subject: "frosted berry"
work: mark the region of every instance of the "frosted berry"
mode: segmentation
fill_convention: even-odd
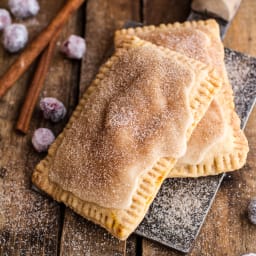
[[[4,30],[3,38],[3,42],[5,49],[12,53],[18,52],[20,50],[24,48],[28,40],[28,34],[27,30],[25,26],[21,24],[14,24],[7,26]]]
[[[248,206],[248,217],[251,222],[251,223],[256,224],[256,198],[253,198],[250,202]]]
[[[40,7],[37,0],[9,0],[9,7],[13,15],[17,18],[21,18],[21,19],[37,15],[40,9]]]
[[[40,128],[36,130],[35,131],[32,138],[32,142],[33,146],[37,152],[46,152],[51,144],[52,144],[55,139],[55,137],[51,130],[50,130],[46,128]]]
[[[64,118],[67,112],[65,107],[62,102],[61,102],[55,98],[50,97],[46,97],[46,98],[41,99],[40,104],[40,108],[43,112],[43,114],[46,119],[50,119],[53,122],[57,122]]]
[[[63,44],[61,50],[68,58],[75,59],[79,59],[83,58],[84,55],[86,50],[86,43],[84,38],[75,35],[71,35]]]
[[[11,22],[11,18],[10,15],[8,11],[4,9],[0,9],[0,31],[4,29],[6,27],[10,25],[12,21]]]

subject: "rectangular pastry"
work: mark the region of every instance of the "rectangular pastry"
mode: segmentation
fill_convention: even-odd
[[[126,239],[140,223],[157,193],[162,183],[179,158],[185,153],[187,141],[194,128],[205,113],[214,96],[222,85],[222,80],[218,78],[215,70],[200,62],[189,58],[183,55],[141,40],[134,36],[125,40],[122,46],[100,69],[98,74],[84,95],[66,127],[49,149],[47,157],[36,166],[32,178],[34,184],[58,201],[62,202],[84,217],[102,226],[119,239]]]
[[[116,47],[119,47],[126,36],[137,36],[142,39],[181,53],[187,56],[201,61],[214,67],[225,82],[224,86],[222,87],[221,92],[216,95],[206,114],[194,131],[189,141],[186,153],[177,163],[170,173],[169,177],[194,177],[219,174],[220,173],[235,170],[240,168],[244,165],[249,148],[247,140],[243,132],[240,128],[240,121],[234,109],[233,96],[232,89],[227,76],[224,61],[224,49],[219,34],[219,28],[215,20],[209,20],[205,21],[197,21],[164,25],[164,24],[157,27],[152,26],[124,29],[116,32],[115,41]]]

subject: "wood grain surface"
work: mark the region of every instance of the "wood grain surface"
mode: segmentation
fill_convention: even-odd
[[[58,250],[60,231],[60,206],[54,201],[31,190],[31,184],[30,177],[35,165],[44,156],[35,152],[31,146],[31,138],[33,130],[39,127],[50,127],[56,135],[61,131],[68,118],[57,125],[44,121],[40,113],[37,108],[34,114],[29,135],[24,136],[16,132],[14,128],[22,102],[23,102],[27,86],[31,80],[35,66],[33,66],[8,92],[0,101],[0,179],[0,255],[56,255]],[[52,96],[62,100],[69,110],[69,115],[75,105],[77,76],[72,75],[77,73],[79,67],[68,60],[64,60],[57,49],[41,96]],[[65,1],[49,1],[45,0],[40,2],[41,10],[50,10],[49,12],[41,11],[37,17],[25,21],[31,39],[42,30],[55,15]],[[63,30],[60,42],[72,31],[78,32],[80,26],[78,22],[80,16],[77,14],[71,18]],[[7,68],[17,55],[11,55],[5,52],[1,46],[0,51],[0,72],[2,73]],[[1,7],[6,7],[7,0],[3,3],[1,0]]]
[[[30,132],[26,137],[14,131],[14,126],[30,80],[34,71],[35,64],[0,101],[0,255],[77,255],[104,256],[113,255],[174,256],[183,255],[157,243],[132,235],[126,243],[118,241],[102,229],[80,217],[70,210],[48,198],[31,190],[30,176],[35,165],[44,156],[35,152],[31,145],[31,137],[34,130],[40,127],[50,127],[56,135],[63,129],[69,117],[57,125],[43,120],[41,113],[37,108],[33,116]],[[141,21],[145,24],[155,24],[185,20],[189,11],[190,0],[89,0],[69,21],[63,30],[60,42],[68,35],[73,33],[85,36],[87,41],[87,53],[82,63],[65,59],[58,51],[59,45],[56,50],[43,92],[40,96],[53,96],[63,101],[68,108],[70,115],[78,101],[79,97],[92,80],[112,44],[112,39],[115,29],[122,27],[127,20]],[[256,108],[251,115],[245,131],[249,141],[250,147],[247,164],[241,171],[233,173],[227,176],[222,185],[193,249],[189,255],[194,256],[235,256],[251,252],[256,253],[256,227],[249,223],[246,214],[246,208],[251,197],[256,197]],[[256,0],[244,0],[228,32],[224,44],[228,47],[256,56]],[[41,12],[37,17],[25,21],[30,33],[30,40],[40,31],[58,11],[65,1],[61,0],[52,1],[40,0]],[[0,47],[0,75],[4,72],[17,55],[11,55],[7,53]],[[2,0],[0,4],[0,8],[7,7],[7,0]]]

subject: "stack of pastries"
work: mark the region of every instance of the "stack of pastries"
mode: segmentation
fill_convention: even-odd
[[[142,220],[165,179],[175,177],[195,177],[213,175],[238,169],[244,165],[248,151],[248,144],[245,136],[240,127],[240,121],[234,109],[233,92],[227,76],[224,61],[224,50],[219,35],[219,28],[215,20],[206,20],[172,24],[124,29],[117,31],[115,37],[115,53],[100,69],[95,79],[85,93],[64,130],[49,149],[47,157],[36,166],[32,179],[34,184],[57,200],[64,203],[79,214],[103,227],[119,239],[124,240],[132,233]]]

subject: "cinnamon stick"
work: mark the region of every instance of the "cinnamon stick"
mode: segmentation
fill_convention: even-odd
[[[6,92],[20,77],[28,68],[31,64],[39,55],[43,50],[49,43],[52,38],[57,32],[65,23],[74,12],[82,5],[85,0],[67,0],[65,5],[47,27],[47,28],[40,33],[26,48],[20,55],[3,76],[0,77],[0,99]]]
[[[20,113],[16,127],[16,129],[26,134],[29,128],[30,123],[34,109],[40,93],[43,87],[49,67],[60,32],[60,29],[53,37],[48,46],[42,54],[41,58],[40,59],[34,76],[31,84],[28,91],[23,105]]]

